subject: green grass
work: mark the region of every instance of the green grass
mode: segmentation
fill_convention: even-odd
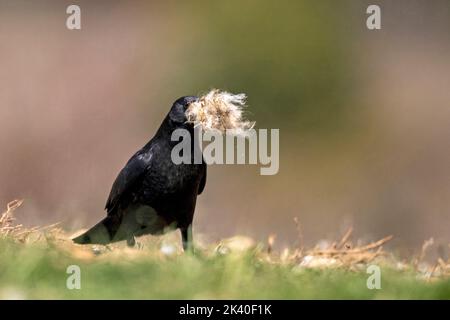
[[[342,270],[316,270],[295,268],[295,264],[270,263],[262,259],[257,249],[247,251],[243,254],[233,254],[223,255],[199,253],[195,254],[177,254],[166,258],[154,248],[145,247],[140,250],[118,249],[96,256],[79,254],[87,251],[73,246],[62,247],[41,242],[34,244],[20,244],[5,240],[0,240],[0,298],[55,299],[450,299],[450,279],[444,279],[431,282],[419,280],[413,272],[399,272],[382,267],[382,290],[369,290],[366,286],[367,274],[363,272],[353,272]],[[70,290],[66,288],[67,273],[65,268],[75,264],[81,267],[81,290]]]

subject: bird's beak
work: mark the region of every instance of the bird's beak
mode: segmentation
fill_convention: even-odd
[[[202,118],[203,110],[203,106],[201,102],[201,98],[193,97],[191,102],[190,100],[186,110],[186,115],[189,122],[199,122]]]

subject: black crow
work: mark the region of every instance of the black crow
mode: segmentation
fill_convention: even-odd
[[[189,105],[200,100],[194,96],[187,96],[176,100],[154,137],[141,149],[134,154],[121,171],[113,184],[106,206],[107,216],[101,221],[85,233],[73,239],[76,244],[106,244],[117,241],[126,240],[129,245],[134,245],[136,236],[147,234],[160,234],[171,228],[180,228],[182,237],[183,249],[187,249],[191,239],[191,228],[197,197],[205,188],[207,173],[206,163],[194,164],[194,152],[191,152],[191,164],[175,164],[170,157],[173,146],[179,141],[172,141],[171,136],[174,129],[186,129],[190,134],[193,147],[194,131],[194,123],[188,120],[186,115]]]

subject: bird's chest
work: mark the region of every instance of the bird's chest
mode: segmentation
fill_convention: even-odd
[[[190,197],[190,194],[196,194],[201,177],[202,171],[202,165],[188,164],[184,164],[176,165],[171,162],[167,162],[159,166],[158,170],[151,170],[146,177],[143,185],[145,190],[151,193],[159,198],[162,197],[177,195]]]

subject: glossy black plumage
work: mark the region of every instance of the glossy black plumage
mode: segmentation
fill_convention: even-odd
[[[182,235],[184,249],[188,247],[189,233],[192,222],[196,203],[197,195],[202,193],[206,183],[206,164],[183,164],[175,165],[171,159],[171,150],[178,141],[171,141],[172,132],[176,129],[183,128],[189,131],[193,140],[193,125],[186,122],[185,112],[190,103],[197,100],[197,97],[182,97],[175,102],[154,137],[141,149],[135,153],[120,172],[113,185],[105,207],[107,213],[107,217],[73,241],[80,244],[86,244],[90,243],[105,244],[126,239],[130,245],[134,243],[134,237],[146,234],[160,234],[171,228],[180,228]],[[194,152],[190,152],[193,162]]]

